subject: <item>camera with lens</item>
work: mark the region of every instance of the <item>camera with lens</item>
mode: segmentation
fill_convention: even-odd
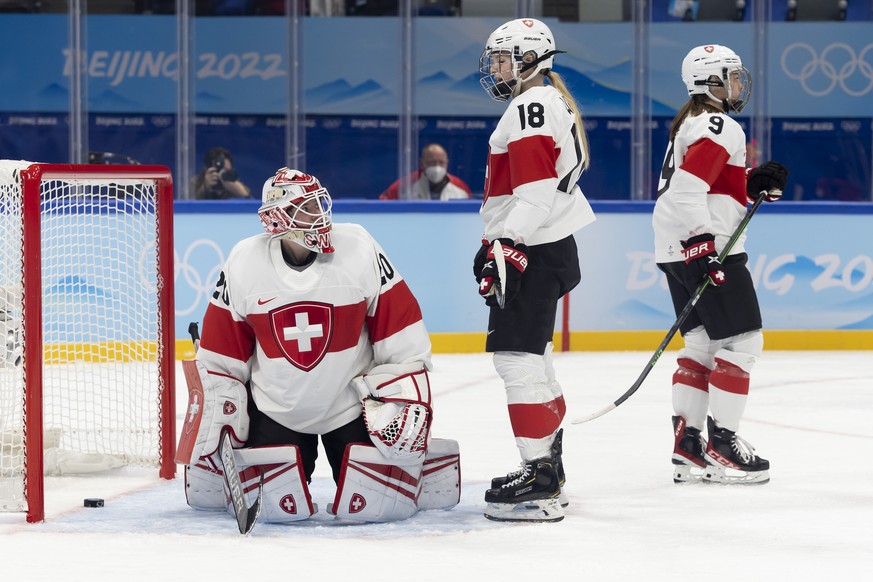
[[[220,180],[227,182],[236,182],[239,178],[238,173],[233,169],[226,169],[224,168],[226,157],[223,153],[219,153],[213,160],[213,166],[219,174]]]

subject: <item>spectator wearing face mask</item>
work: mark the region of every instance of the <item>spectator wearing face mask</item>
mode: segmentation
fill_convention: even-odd
[[[403,179],[399,179],[393,183],[378,198],[382,200],[396,200],[400,199],[419,200],[439,200],[468,199],[472,197],[471,190],[463,180],[447,172],[448,162],[448,157],[444,148],[438,144],[431,144],[423,148],[420,161],[420,169]],[[401,187],[406,180],[411,183],[408,193]]]

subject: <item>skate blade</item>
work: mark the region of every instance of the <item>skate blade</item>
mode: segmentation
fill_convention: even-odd
[[[531,522],[557,522],[565,517],[559,499],[544,499],[515,503],[487,503],[484,514],[486,518],[493,521],[512,522],[516,521]]]
[[[753,472],[748,472],[726,467],[719,465],[708,465],[703,474],[702,481],[708,483],[723,484],[734,485],[732,484],[747,485],[760,485],[770,482],[769,470]]]
[[[697,483],[701,482],[705,472],[704,468],[691,465],[678,464],[674,466],[673,480],[675,484]]]

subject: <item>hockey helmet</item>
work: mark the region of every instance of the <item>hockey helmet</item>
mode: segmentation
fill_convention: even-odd
[[[327,190],[316,177],[297,170],[286,168],[281,169],[264,183],[262,191],[262,204],[258,211],[259,217],[266,232],[272,235],[286,238],[312,251],[323,253],[330,253],[334,251],[331,241],[332,220],[331,216],[332,200]]]
[[[563,51],[555,50],[554,37],[548,27],[541,21],[530,18],[511,20],[499,27],[488,37],[485,48],[480,58],[480,83],[489,95],[495,100],[504,101],[511,97],[522,73],[532,69],[533,73],[527,79],[533,78],[540,71],[552,69],[554,55]]]
[[[703,94],[715,101],[722,103],[726,112],[731,111],[739,113],[748,104],[751,93],[752,83],[751,74],[743,65],[740,57],[729,48],[718,45],[704,45],[693,48],[682,62],[681,75],[690,95]],[[726,97],[718,97],[712,93],[712,88],[724,88]]]

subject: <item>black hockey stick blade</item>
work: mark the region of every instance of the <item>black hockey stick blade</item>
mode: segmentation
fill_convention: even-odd
[[[231,496],[240,534],[246,535],[252,530],[260,513],[263,496],[263,484],[265,480],[261,471],[258,489],[258,495],[253,505],[249,508],[237,468],[228,429],[223,429],[220,443],[219,452],[224,478]]]
[[[696,305],[705,290],[711,282],[708,276],[697,288],[694,294],[687,303],[637,379],[632,386],[610,405],[590,415],[572,420],[571,424],[583,424],[604,415],[619,406],[639,389],[673,338]],[[723,261],[736,243],[764,199],[761,195],[747,211],[742,221],[737,227],[720,255],[719,259]]]
[[[506,279],[506,264],[501,243],[496,239],[493,244],[493,249],[495,264],[498,275],[498,280],[496,281],[494,286],[497,302],[500,309],[505,309],[505,294],[504,283]]]

